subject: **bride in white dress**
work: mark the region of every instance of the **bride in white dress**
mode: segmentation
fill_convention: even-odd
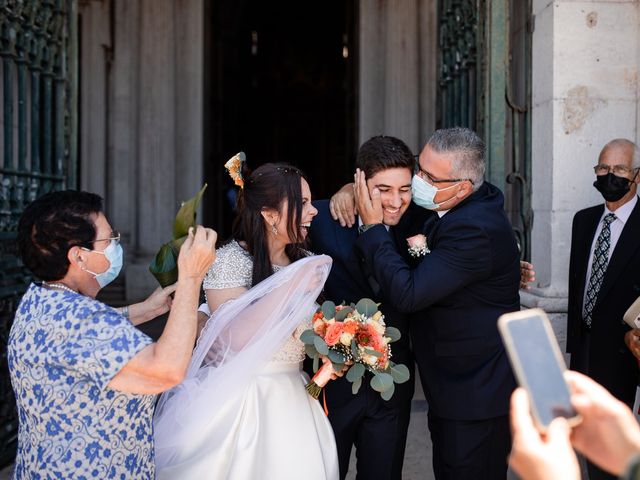
[[[299,246],[307,236],[307,228],[317,212],[312,205],[308,183],[297,168],[281,164],[266,164],[255,170],[247,179],[239,194],[238,216],[234,225],[234,240],[217,251],[217,257],[203,284],[212,316],[203,330],[194,353],[187,379],[179,386],[161,398],[154,419],[157,479],[292,479],[333,480],[339,478],[337,453],[332,428],[319,403],[308,394],[304,387],[307,379],[300,369],[306,352],[299,336],[304,329],[310,328],[315,302],[329,273],[331,259],[325,256],[311,256]],[[330,363],[324,363],[315,378],[317,385],[324,386],[335,374]]]

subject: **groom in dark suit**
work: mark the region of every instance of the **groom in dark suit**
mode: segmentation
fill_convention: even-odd
[[[588,375],[608,389],[612,394],[632,408],[634,403],[638,376],[638,363],[625,344],[625,336],[632,332],[623,320],[624,311],[640,296],[640,207],[637,195],[637,186],[640,181],[640,158],[637,146],[629,140],[617,139],[610,142],[604,147],[594,168],[596,179],[594,185],[601,193],[606,203],[578,211],[573,220],[569,275],[567,350],[571,355],[571,368]],[[590,480],[617,478],[589,463]]]
[[[352,445],[356,447],[358,479],[400,479],[414,387],[413,370],[413,359],[410,352],[407,318],[381,296],[375,280],[365,274],[359,257],[354,248],[358,235],[358,223],[347,229],[331,217],[328,200],[313,202],[318,211],[310,230],[313,252],[331,255],[333,265],[324,290],[325,296],[337,304],[356,302],[365,296],[381,303],[386,323],[399,329],[403,335],[400,341],[392,344],[393,362],[405,364],[413,374],[408,382],[398,385],[391,400],[385,401],[369,386],[370,374],[364,381],[357,395],[353,395],[350,383],[344,377],[329,383],[325,388],[329,417],[335,433],[340,465],[340,476],[344,479],[348,470]],[[406,245],[406,240],[397,236],[398,224],[410,215],[407,211],[411,204],[411,179],[415,161],[411,150],[399,139],[386,136],[376,136],[364,143],[359,149],[356,162],[358,167],[367,173],[370,185],[380,190],[382,221],[394,244]],[[426,215],[418,208],[413,206],[413,215]]]
[[[363,232],[356,242],[367,269],[373,274],[386,298],[400,311],[413,314],[410,320],[411,341],[429,406],[429,427],[433,444],[433,465],[436,478],[458,480],[505,479],[510,440],[508,419],[509,397],[515,386],[515,381],[496,326],[500,314],[519,310],[519,253],[512,229],[503,209],[503,196],[499,189],[484,181],[485,145],[472,130],[458,128],[436,131],[422,151],[412,185],[414,202],[425,209],[436,211],[425,222],[422,229],[429,250],[414,269],[398,251],[396,243],[382,224],[383,216],[379,193],[374,188],[370,197],[363,172],[356,173],[356,193]]]

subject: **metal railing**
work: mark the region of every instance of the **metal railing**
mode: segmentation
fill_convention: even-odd
[[[76,6],[74,0],[0,0],[0,60],[2,103],[0,142],[2,157],[0,164],[0,466],[13,459],[18,425],[13,395],[8,376],[6,352],[6,343],[17,303],[32,277],[19,260],[15,241],[18,220],[25,206],[43,193],[75,185],[75,98],[77,89],[73,69],[68,68],[69,49],[74,46],[75,38]]]

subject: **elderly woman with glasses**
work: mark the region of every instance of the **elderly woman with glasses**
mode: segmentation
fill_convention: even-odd
[[[157,290],[144,302],[117,310],[95,300],[96,293],[119,275],[123,254],[118,233],[113,231],[104,213],[100,196],[85,192],[63,191],[44,195],[26,207],[19,224],[18,245],[23,262],[42,283],[32,283],[20,302],[8,340],[8,360],[12,383],[16,396],[20,424],[14,478],[155,478],[152,421],[156,394],[172,388],[184,378],[196,336],[196,311],[202,279],[215,258],[216,232],[200,227],[192,229],[180,252],[178,282],[173,286]],[[156,343],[133,326],[166,312],[171,310],[163,333]],[[173,303],[168,295],[175,292]]]

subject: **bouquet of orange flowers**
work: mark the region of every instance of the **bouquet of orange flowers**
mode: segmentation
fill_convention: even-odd
[[[304,331],[299,339],[304,343],[307,355],[314,360],[313,366],[314,372],[318,370],[320,356],[326,356],[331,360],[334,370],[341,371],[346,365],[350,365],[346,375],[347,380],[352,382],[352,391],[355,395],[360,389],[365,371],[373,373],[370,383],[372,388],[380,393],[383,399],[390,400],[395,390],[394,384],[406,383],[410,377],[409,369],[404,365],[391,362],[391,343],[400,339],[401,335],[400,330],[385,325],[383,313],[378,310],[378,304],[367,298],[360,300],[357,304],[336,306],[333,302],[325,301],[313,316],[313,328]]]

